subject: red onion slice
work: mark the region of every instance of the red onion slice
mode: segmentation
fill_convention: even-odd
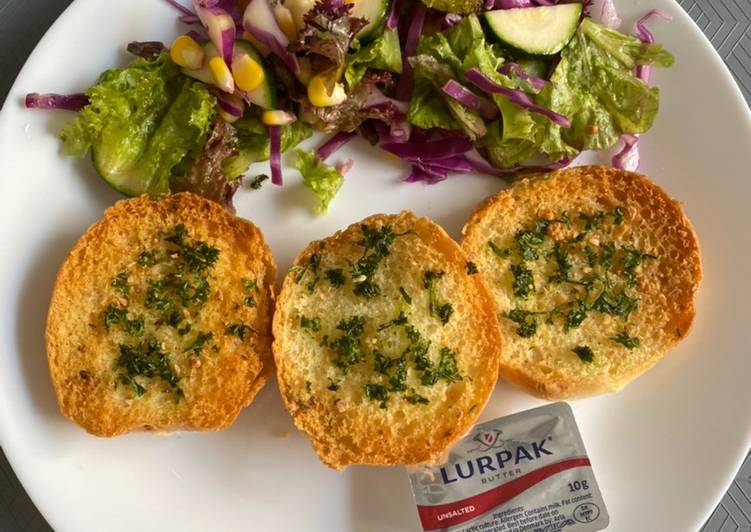
[[[200,0],[193,0],[193,4],[197,15],[203,25],[206,29],[210,39],[217,49],[219,54],[227,65],[231,65],[232,61],[234,46],[234,42],[236,35],[236,27],[235,22],[231,15],[224,10],[216,6],[208,7],[204,7]]]
[[[293,73],[298,74],[300,69],[296,56],[287,51],[289,40],[280,28],[272,10],[267,0],[251,0],[244,13],[243,20],[244,29],[281,59],[284,63]]]
[[[449,80],[442,88],[443,93],[464,105],[476,111],[486,119],[491,120],[498,116],[499,110],[497,106],[489,100],[475,94],[455,80]]]

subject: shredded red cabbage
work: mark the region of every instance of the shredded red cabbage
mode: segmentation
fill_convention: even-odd
[[[528,75],[519,64],[511,62],[512,63],[504,63],[498,70],[499,73],[508,76],[513,72],[522,79],[530,83],[531,86],[537,90],[541,90],[544,88],[546,81],[540,78]]]
[[[482,90],[492,93],[499,94],[507,98],[511,102],[529,110],[543,115],[556,124],[564,128],[570,128],[571,124],[568,118],[540,105],[536,104],[527,94],[520,90],[503,87],[494,82],[481,73],[477,68],[472,68],[465,72],[465,78]]]
[[[316,155],[321,161],[325,161],[329,157],[335,152],[349,142],[353,138],[357,135],[355,132],[343,132],[343,131],[335,134],[331,137],[316,150]]]
[[[395,95],[398,100],[409,101],[413,90],[413,71],[408,59],[416,53],[418,41],[422,31],[427,11],[425,5],[421,2],[417,2],[411,14],[411,18],[402,52],[402,57],[403,69],[397,86],[395,91]]]
[[[637,171],[640,165],[640,155],[638,145],[639,138],[638,135],[629,134],[625,134],[621,137],[624,143],[623,147],[613,158],[611,164],[614,168],[630,171]]]
[[[672,18],[668,13],[658,9],[653,9],[638,20],[635,24],[635,32],[638,38],[643,42],[647,44],[652,44],[655,40],[653,34],[646,28],[645,23],[650,19],[654,17],[658,17],[671,22]],[[637,65],[635,69],[635,76],[643,81],[647,84],[650,84],[652,71],[652,67],[649,65]]]
[[[393,29],[397,27],[402,6],[403,0],[393,0],[392,3],[388,18],[387,19],[386,25],[389,29]]]
[[[486,119],[491,120],[498,116],[499,112],[498,107],[491,101],[475,94],[455,80],[449,80],[442,88],[443,93],[479,113]]]
[[[281,161],[281,128],[278,126],[271,126],[267,129],[269,130],[270,144],[270,166],[272,181],[273,185],[282,186],[283,184],[283,179]]]
[[[612,29],[616,29],[620,27],[622,20],[618,14],[613,0],[603,0],[600,12],[601,23],[605,26]]]
[[[243,116],[244,112],[244,108],[222,91],[218,90],[212,90],[212,94],[217,98],[217,103],[221,109],[231,116],[239,118]]]
[[[411,161],[430,161],[447,158],[463,154],[473,149],[473,145],[468,139],[461,137],[448,137],[443,139],[429,141],[419,142],[412,141],[400,143],[393,142],[382,144],[381,148],[399,157]]]
[[[493,8],[498,9],[506,9],[519,8],[534,7],[538,5],[532,0],[496,0],[493,5]]]
[[[84,94],[73,94],[71,95],[28,93],[25,98],[25,104],[26,108],[34,108],[48,110],[65,110],[78,112],[89,104],[89,98]]]
[[[200,24],[200,20],[198,16],[193,12],[179,3],[175,0],[164,0],[182,14],[178,18],[179,20],[187,25]]]

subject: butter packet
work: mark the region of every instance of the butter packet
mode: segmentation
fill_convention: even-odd
[[[560,402],[522,412],[477,425],[450,450],[447,462],[440,465],[415,469],[409,474],[420,520],[425,531],[477,532],[589,532],[602,530],[609,525],[609,517],[570,406]]]

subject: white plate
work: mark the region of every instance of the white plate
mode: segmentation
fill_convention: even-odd
[[[24,67],[0,116],[0,237],[3,253],[0,269],[0,430],[2,446],[24,486],[52,526],[60,531],[239,530],[417,530],[419,525],[403,468],[355,467],[340,475],[319,464],[306,439],[295,430],[272,381],[229,431],[208,434],[186,433],[164,438],[141,433],[108,440],[92,438],[59,415],[47,371],[43,338],[46,311],[56,270],[74,241],[119,197],[96,176],[89,163],[60,156],[56,133],[70,115],[23,110],[21,103],[25,91],[76,92],[91,83],[103,69],[126,62],[124,44],[132,40],[169,39],[178,31],[172,10],[156,0],[114,2],[76,0],[49,32]],[[573,404],[611,515],[611,530],[680,531],[698,529],[720,498],[751,443],[751,419],[748,376],[751,372],[750,281],[751,115],[729,73],[702,34],[678,5],[668,0],[620,2],[626,28],[645,10],[659,6],[674,15],[674,23],[654,22],[657,37],[678,57],[676,67],[656,72],[655,80],[662,90],[662,107],[657,123],[643,141],[643,171],[684,203],[702,241],[705,273],[694,331],[667,359],[620,394],[578,401]],[[293,171],[287,171],[287,185],[281,190],[266,185],[260,192],[242,190],[237,197],[238,212],[256,222],[266,235],[282,270],[305,244],[372,213],[409,209],[432,217],[455,236],[475,203],[503,186],[501,181],[484,177],[456,177],[435,187],[399,183],[405,169],[358,141],[338,155],[355,157],[355,167],[327,217],[310,216],[311,197]],[[541,403],[500,383],[481,420],[535,406]]]

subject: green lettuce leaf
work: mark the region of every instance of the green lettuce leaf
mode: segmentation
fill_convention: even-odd
[[[195,82],[184,76],[165,53],[154,60],[138,59],[125,68],[109,70],[102,74],[96,84],[85,92],[91,101],[60,134],[66,154],[83,157],[90,149],[95,168],[110,185],[127,195],[168,191],[174,169],[184,165],[185,160],[199,153],[213,122],[216,101],[203,84]]]
[[[309,151],[297,150],[295,156],[295,166],[302,175],[304,185],[311,189],[320,201],[317,212],[324,213],[328,210],[329,204],[342,186],[344,178],[335,168],[321,161],[316,155],[314,151]]]
[[[413,68],[414,77],[430,84],[434,90],[425,94],[437,99],[442,99],[452,118],[464,131],[471,140],[475,140],[487,134],[484,121],[478,113],[454,99],[447,96],[441,90],[445,83],[454,78],[451,68],[444,64],[439,62],[433,57],[429,55],[417,55],[409,59],[410,63]]]
[[[270,143],[268,129],[256,116],[249,116],[241,119],[234,123],[237,137],[237,155],[226,158],[222,165],[223,172],[230,179],[236,178],[246,173],[250,165],[254,163],[268,160],[270,155]],[[281,151],[285,152],[293,148],[312,135],[312,127],[299,120],[281,128]]]
[[[421,37],[418,44],[417,55],[409,59],[414,71],[415,85],[409,107],[407,118],[411,124],[423,128],[462,129],[473,141],[486,135],[485,123],[478,113],[444,94],[441,89],[449,79],[464,80],[463,71],[482,62],[485,68],[495,74],[494,68],[502,63],[485,41],[482,29],[476,16],[470,15],[445,33],[437,33]]]
[[[580,25],[578,32],[586,37],[587,41],[600,49],[607,59],[618,61],[623,68],[631,69],[638,65],[649,65],[661,67],[671,67],[674,63],[674,56],[658,43],[645,44],[635,36],[624,34],[594,22],[590,18],[585,18]]]
[[[399,74],[402,72],[402,63],[400,43],[396,29],[387,28],[379,38],[365,46],[356,52],[348,56],[344,76],[349,87],[354,87],[359,83],[369,68],[388,71]]]
[[[116,152],[123,163],[114,166],[124,166],[139,156],[145,150],[148,140],[158,126],[160,120],[180,89],[180,74],[176,65],[164,54],[155,61],[137,59],[126,68],[105,71],[93,86],[86,91],[91,103],[80,111],[74,120],[60,132],[62,143],[65,154],[84,157],[94,144],[106,144],[112,152]]]
[[[658,44],[645,45],[637,38],[603,27],[585,18],[570,44],[562,51],[561,60],[551,79],[553,89],[550,98],[550,107],[555,111],[571,119],[572,127],[561,132],[565,141],[579,150],[596,150],[607,149],[615,145],[623,133],[642,134],[651,128],[659,108],[659,89],[650,87],[632,74],[634,65],[648,64],[658,66],[671,66],[674,58]]]

